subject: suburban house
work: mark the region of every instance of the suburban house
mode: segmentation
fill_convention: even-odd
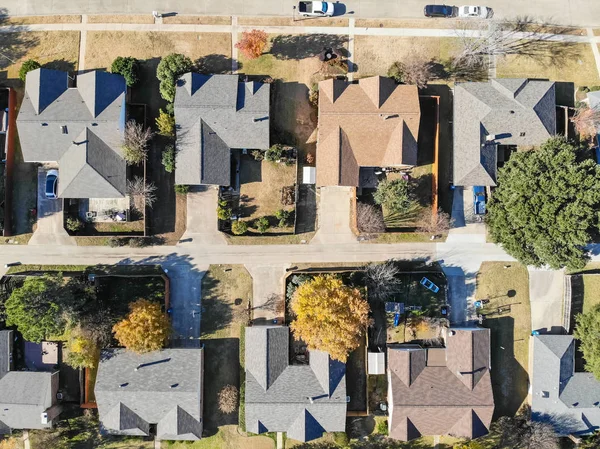
[[[532,418],[536,420],[551,422],[560,435],[573,435],[592,433],[596,431],[600,425],[600,382],[591,373],[581,372],[575,372],[575,341],[573,337],[568,335],[537,335],[532,337],[531,385],[530,389]]]
[[[42,372],[26,371],[14,371],[13,360],[13,330],[1,330],[0,335],[0,434],[8,434],[17,429],[39,429],[50,428],[59,415],[61,408],[58,402],[59,372],[55,370]]]
[[[488,82],[478,82],[456,83],[454,90],[454,139],[453,162],[453,185],[458,186],[496,186],[497,170],[517,147],[527,147],[539,145],[556,133],[556,110],[555,87],[554,82],[523,79],[493,79]]]
[[[102,351],[95,386],[95,393],[101,425],[101,431],[109,434],[139,436],[155,436],[160,440],[198,440],[202,437],[203,425],[202,413],[203,409],[203,368],[204,358],[203,349],[165,349],[148,353],[138,354],[122,349],[106,349]]]
[[[388,346],[388,395],[389,409],[388,428],[390,437],[398,440],[407,441],[423,436],[438,435],[448,435],[467,438],[476,438],[487,433],[491,423],[494,407],[490,370],[490,330],[481,328],[452,328],[447,330],[445,338],[445,348],[424,348],[415,344],[404,344],[396,346]]]
[[[588,103],[590,108],[600,111],[600,91],[587,92],[587,97]],[[600,124],[596,124],[596,143],[597,147],[600,147]]]
[[[399,85],[389,78],[376,76],[362,79],[355,83],[350,83],[343,80],[329,79],[319,83],[319,109],[317,145],[317,164],[316,185],[324,186],[376,187],[376,177],[373,172],[388,167],[409,168],[417,164],[417,143],[420,121],[420,106],[417,86]]]
[[[239,158],[232,158],[232,150],[250,151],[255,149],[264,150],[269,149],[270,129],[270,84],[250,81],[241,83],[238,75],[205,75],[191,72],[185,74],[177,81],[174,108],[176,127],[177,146],[175,180],[175,184],[232,186],[236,186]]]
[[[245,353],[246,367],[245,418],[247,431],[258,434],[266,432],[287,432],[287,438],[305,442],[321,437],[324,432],[345,431],[347,398],[346,393],[345,365],[330,358],[327,353],[320,351],[310,351],[306,362],[290,363],[290,336],[288,327],[280,326],[257,326],[245,328],[246,341]]]
[[[26,162],[57,164],[59,169],[58,198],[124,198],[126,194],[127,165],[122,156],[121,146],[126,117],[126,83],[122,76],[102,71],[92,71],[76,76],[76,87],[69,87],[71,79],[67,72],[41,68],[27,73],[24,98],[17,119],[17,124],[23,157]]]

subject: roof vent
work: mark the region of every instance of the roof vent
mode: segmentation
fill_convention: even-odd
[[[452,336],[456,335],[456,331],[452,330],[450,330],[448,334],[450,335],[448,336]]]
[[[124,388],[124,387],[128,386],[128,382],[126,382],[119,385],[120,388]]]
[[[549,398],[549,392],[547,391],[542,391],[541,395],[543,399],[544,398]]]
[[[496,139],[496,135],[491,134],[486,136],[486,141],[491,142],[489,141],[494,141]]]
[[[526,134],[526,132],[520,132],[520,137],[524,137]]]
[[[175,384],[171,384],[170,387],[170,388],[174,388],[178,387],[179,384],[177,383],[173,383]]]
[[[91,123],[91,126],[98,126],[98,124],[96,123]]]
[[[61,130],[62,134],[68,134],[68,130],[66,125],[61,125]]]
[[[314,401],[312,397],[308,397],[309,402],[312,404],[314,403]]]
[[[516,112],[513,110],[508,111],[511,113],[509,114],[513,114]]]
[[[48,124],[44,122],[45,123],[41,123],[41,125],[42,127],[47,126],[48,126]]]

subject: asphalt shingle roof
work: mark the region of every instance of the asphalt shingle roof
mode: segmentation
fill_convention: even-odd
[[[269,122],[270,84],[251,82],[239,82],[239,75],[205,75],[191,72],[183,75],[177,83],[174,106],[175,114],[177,142],[176,171],[176,183],[194,185],[202,184],[229,185],[231,180],[230,149],[269,149]]]
[[[341,431],[345,430],[346,401],[345,365],[331,359],[328,354],[320,351],[311,351],[309,355],[310,365],[290,365],[288,360],[289,356],[289,328],[278,326],[256,326],[246,328],[246,383],[245,402],[246,424],[248,431],[255,433],[278,431],[288,432],[289,437],[301,441],[308,441],[321,436],[323,432]]]
[[[490,336],[489,329],[469,328],[454,328],[449,330],[445,349],[425,349],[417,345],[401,345],[394,347],[388,347],[388,363],[391,397],[387,399],[391,402],[389,421],[389,437],[405,441],[424,435],[440,435],[449,434],[469,438],[475,438],[487,433],[493,415],[494,405],[490,373]]]
[[[600,383],[591,373],[574,373],[575,344],[574,337],[567,335],[540,335],[533,337],[533,357],[531,382],[532,396],[532,419],[547,421],[553,424],[558,432],[563,435],[574,434],[583,434],[592,432],[600,426]]]
[[[489,82],[456,83],[454,91],[454,144],[453,155],[454,185],[463,186],[496,186],[497,158],[496,145],[537,146],[556,133],[556,112],[555,87],[553,82],[522,79],[494,79]],[[486,142],[486,136],[495,135],[493,142]]]
[[[362,79],[355,83],[332,79],[319,82],[319,123],[317,141],[317,184],[321,186],[333,185],[358,186],[360,167],[376,167],[409,166],[417,164],[417,143],[420,121],[420,107],[417,86],[398,85],[391,79],[377,76]]]
[[[0,380],[0,431],[8,429],[41,429],[50,427],[50,424],[42,424],[41,414],[56,403],[56,394],[58,390],[58,373],[22,371],[9,371]]]
[[[59,162],[59,196],[69,198],[115,198],[124,197],[126,193],[126,165],[121,153],[122,135],[125,123],[125,108],[126,84],[122,76],[101,71],[92,71],[77,76],[77,88],[68,88],[67,73],[48,69],[38,69],[27,73],[25,95],[17,120],[23,156],[26,162]]]
[[[203,365],[203,349],[167,349],[139,355],[123,349],[107,349],[102,352],[95,388],[96,398],[101,422],[104,430],[110,433],[126,435],[147,435],[151,424],[157,424],[157,437],[161,439],[178,440],[197,440],[201,438],[203,426],[202,413]]]

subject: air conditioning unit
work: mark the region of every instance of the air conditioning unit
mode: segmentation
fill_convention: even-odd
[[[486,141],[489,142],[494,141],[496,139],[496,135],[487,135],[486,137]]]
[[[45,425],[48,424],[49,424],[48,414],[46,412],[42,412],[41,415],[41,423]]]

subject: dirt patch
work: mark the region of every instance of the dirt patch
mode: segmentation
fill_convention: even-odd
[[[510,55],[497,59],[497,78],[534,78],[549,79],[553,81],[561,81],[572,82],[577,85],[596,85],[600,83],[600,78],[592,50],[589,44],[578,44],[568,49],[569,57],[559,58],[554,57],[554,51],[549,51],[549,57],[541,60],[525,56]],[[556,47],[563,45],[557,42]]]
[[[163,17],[163,24],[182,24],[205,25],[231,25],[231,16],[208,16],[186,15],[174,15],[176,16]]]
[[[446,60],[456,52],[459,44],[458,38],[412,37],[357,36],[355,36],[355,55],[354,62],[358,77],[366,77],[376,75],[386,76],[389,68],[393,62],[401,60],[407,56],[414,53],[421,55],[425,58],[440,61]]]
[[[88,15],[87,19],[89,23],[115,23],[138,24],[155,24],[154,18],[151,14],[143,15],[118,15]]]
[[[81,15],[50,15],[48,16],[13,16],[0,18],[0,25],[17,25],[40,24],[69,23],[81,23]]]
[[[186,229],[187,217],[187,196],[184,194],[175,194],[175,214],[174,231],[156,234],[158,238],[163,241],[165,245],[175,245],[180,240]],[[157,213],[161,213],[158,210]]]
[[[123,32],[89,31],[87,35],[86,58],[86,69],[109,67],[116,57],[125,55],[144,60],[162,57],[175,51],[186,55],[195,61],[208,55],[220,55],[225,59],[231,57],[231,35],[227,33],[156,32]],[[158,89],[154,95],[158,96]]]
[[[260,27],[261,26],[289,26],[332,27],[348,27],[348,19],[342,18],[311,18],[297,17],[295,21],[293,18],[275,17],[238,17],[238,25],[252,26],[253,25]]]

